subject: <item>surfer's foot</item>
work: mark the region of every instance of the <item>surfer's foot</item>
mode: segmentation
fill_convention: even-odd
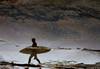
[[[40,67],[43,65],[40,63],[37,65]]]

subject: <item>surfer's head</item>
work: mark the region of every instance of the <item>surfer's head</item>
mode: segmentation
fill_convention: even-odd
[[[36,39],[34,38],[32,38],[32,42],[35,42]]]

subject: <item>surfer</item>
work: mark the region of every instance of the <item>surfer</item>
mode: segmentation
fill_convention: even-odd
[[[34,59],[38,61],[39,64],[41,64],[41,63],[37,56],[37,53],[32,53],[29,58],[28,63],[29,65],[33,56],[34,56]],[[32,38],[32,44],[33,42],[32,47],[38,47],[36,41],[36,39],[34,38]]]

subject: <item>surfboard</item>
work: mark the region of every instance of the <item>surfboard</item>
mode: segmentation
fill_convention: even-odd
[[[25,48],[20,50],[21,53],[26,54],[39,54],[49,52],[51,49],[47,47],[41,46],[33,47],[29,46],[31,47],[27,47]]]

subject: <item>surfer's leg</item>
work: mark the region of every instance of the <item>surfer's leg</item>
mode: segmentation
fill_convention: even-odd
[[[28,61],[28,63],[29,65],[33,56],[32,54],[31,54]]]
[[[39,63],[40,64],[41,64],[40,60],[38,58],[36,59]]]
[[[38,58],[36,54],[34,57],[34,59],[36,59],[37,60],[39,64],[41,64],[40,60]]]

